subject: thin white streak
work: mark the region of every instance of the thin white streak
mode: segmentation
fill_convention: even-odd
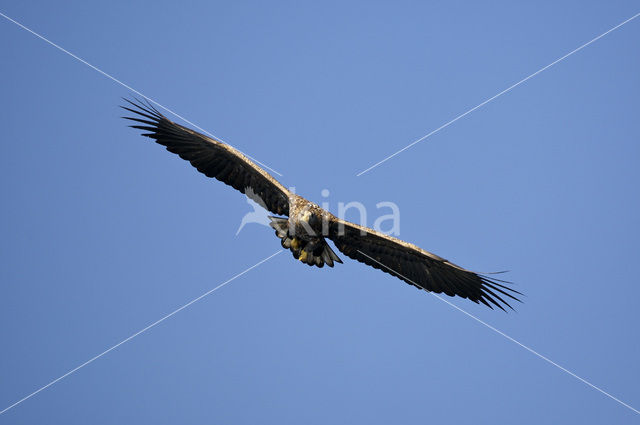
[[[502,336],[513,342],[540,358],[572,376],[615,401],[640,415],[640,411],[610,394],[602,389],[553,361],[529,347],[480,319],[433,292],[427,291],[432,295],[444,302]],[[357,251],[371,260],[400,276],[420,288],[422,287],[403,275],[359,250]]]
[[[613,31],[617,29],[639,16],[639,13],[617,25],[570,52],[559,58],[553,62],[533,73],[490,98],[486,100],[429,133],[406,146],[366,169],[360,172],[356,176],[358,177],[378,166],[399,154],[450,125],[460,119],[497,98],[556,64],[584,48]]]
[[[232,146],[232,145],[222,139],[207,131],[170,109],[143,94],[109,74],[105,72],[65,49],[15,20],[0,12],[0,16],[1,16],[10,21],[49,44],[77,60],[115,82],[126,88],[132,92],[149,101],[189,124],[202,132],[207,134],[217,140]],[[236,149],[252,160],[278,175],[278,176],[282,177],[283,175],[277,171],[234,147]]]
[[[191,305],[219,289],[241,276],[284,251],[280,250],[252,266],[237,274],[231,278],[189,302],[180,307],[144,328],[135,333],[90,359],[35,391],[0,411],[0,415],[4,413],[32,397],[42,391],[93,362],[103,356],[127,342],[164,321]]]

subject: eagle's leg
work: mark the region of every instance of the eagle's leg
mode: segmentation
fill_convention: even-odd
[[[335,262],[343,263],[340,259],[322,237],[310,239],[303,239],[290,234],[288,220],[283,218],[275,217],[269,217],[271,221],[270,226],[275,229],[276,236],[280,237],[282,247],[291,250],[293,257],[310,266],[323,267],[325,263],[332,268]]]

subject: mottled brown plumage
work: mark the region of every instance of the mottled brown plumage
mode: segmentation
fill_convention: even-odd
[[[331,267],[337,262],[342,262],[327,243],[326,239],[332,240],[338,249],[347,256],[397,277],[414,286],[427,291],[466,298],[476,303],[482,303],[491,308],[496,306],[504,310],[504,306],[511,307],[505,298],[518,299],[513,295],[520,293],[506,286],[506,282],[467,270],[414,245],[382,233],[340,219],[313,203],[289,191],[269,174],[233,147],[173,122],[148,103],[134,102],[124,99],[131,105],[122,107],[135,114],[135,117],[123,117],[138,123],[131,126],[144,131],[143,135],[151,138],[171,152],[190,162],[197,170],[209,177],[215,178],[250,196],[257,196],[263,205],[274,214],[288,216],[288,218],[271,217],[271,223],[284,248],[291,250],[293,256],[308,265],[321,267],[325,264]]]

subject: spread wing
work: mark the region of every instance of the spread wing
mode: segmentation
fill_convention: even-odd
[[[190,162],[198,171],[209,177],[215,178],[245,194],[246,188],[251,188],[254,194],[261,198],[269,211],[279,215],[289,215],[289,191],[269,174],[233,147],[173,122],[164,116],[150,104],[136,103],[125,99],[131,107],[122,106],[122,108],[134,113],[136,117],[122,117],[140,124],[130,126],[147,132],[142,135],[153,139],[171,152]]]
[[[508,298],[519,301],[513,294],[521,294],[501,283],[508,283],[469,271],[414,245],[376,231],[336,218],[329,225],[329,237],[340,251],[349,257],[397,277],[414,286],[427,291],[466,298],[477,303],[481,302],[491,308],[496,306],[504,311],[503,305],[512,308],[504,298]]]

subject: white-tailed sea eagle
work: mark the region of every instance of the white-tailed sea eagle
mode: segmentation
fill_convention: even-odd
[[[328,244],[327,239],[333,241],[338,250],[351,258],[397,277],[414,286],[427,291],[466,298],[489,307],[512,308],[505,299],[519,300],[514,296],[521,293],[506,286],[506,282],[467,270],[414,245],[385,234],[342,220],[315,204],[291,192],[264,170],[233,147],[178,124],[168,119],[149,103],[135,102],[124,99],[131,105],[122,107],[135,114],[135,117],[123,117],[138,123],[130,127],[146,131],[142,135],[151,138],[171,152],[190,162],[197,170],[208,177],[215,178],[243,193],[251,191],[270,212],[289,218],[271,217],[271,224],[285,249],[290,249],[295,258],[308,265],[321,267],[325,264],[331,267],[337,262],[342,262]]]

